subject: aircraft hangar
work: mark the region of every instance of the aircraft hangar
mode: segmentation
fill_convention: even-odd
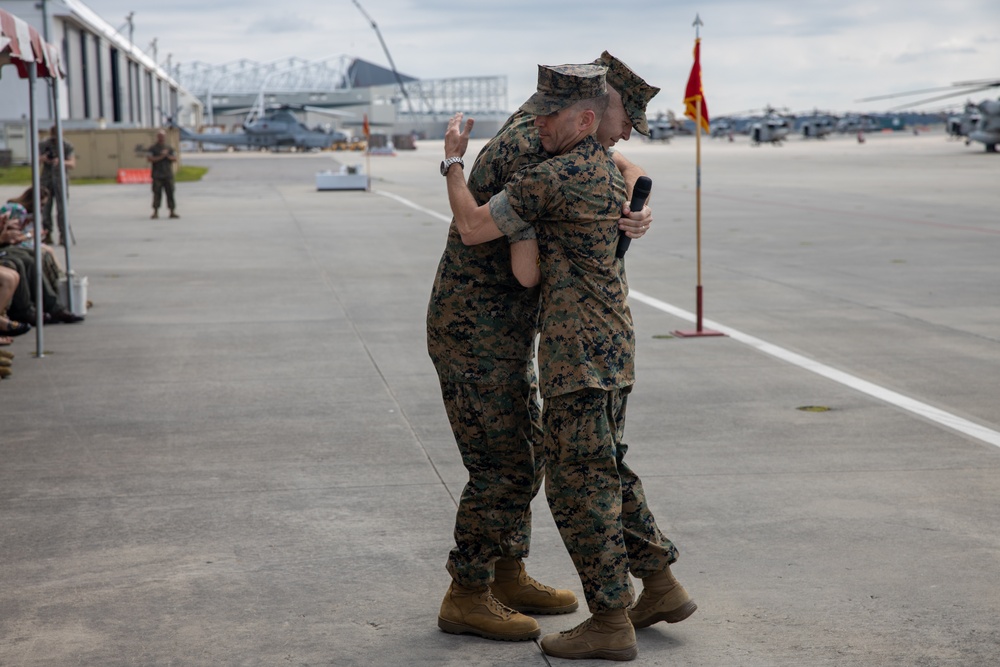
[[[485,130],[497,130],[509,114],[506,76],[490,76],[432,79],[418,79],[348,55],[340,55],[320,60],[307,60],[295,57],[268,62],[258,62],[246,59],[219,65],[196,62],[178,64],[173,70],[174,76],[204,103],[206,123],[227,130],[238,126],[253,106],[307,108],[300,112],[306,126],[320,125],[357,135],[367,114],[373,132],[392,134],[416,134],[429,138],[442,138],[448,118],[458,111],[475,115],[478,124]]]
[[[360,136],[363,119],[367,114],[373,133],[441,138],[449,117],[457,111],[474,114],[483,131],[497,131],[508,115],[507,76],[420,79],[347,55],[313,61],[293,57],[266,63],[244,60],[218,65],[199,62],[172,63],[170,55],[160,61],[155,41],[144,49],[131,40],[131,14],[117,28],[79,0],[7,0],[4,8],[39,30],[45,40],[60,47],[64,73],[59,92],[59,114],[68,130],[149,128],[162,126],[171,120],[192,129],[214,124],[220,131],[239,127],[249,108],[260,102],[268,106],[324,108],[334,113],[301,112],[302,122],[311,127],[318,126]],[[26,161],[28,152],[28,85],[12,76],[0,79],[0,145],[17,164]],[[56,117],[47,84],[36,83],[40,128],[47,129]]]

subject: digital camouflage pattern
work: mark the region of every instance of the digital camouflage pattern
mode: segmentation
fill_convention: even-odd
[[[502,218],[512,216],[535,225],[540,254],[541,280],[539,363],[542,396],[546,398],[587,388],[609,390],[634,384],[634,333],[620,261],[614,256],[619,235],[618,220],[626,197],[624,180],[605,149],[592,137],[587,137],[567,153],[520,172],[491,203],[491,211],[501,229],[507,224]]]
[[[628,447],[622,441],[629,388],[606,391],[588,389],[547,399],[544,414],[544,438],[547,462],[545,479],[546,495],[555,522],[578,571],[590,611],[596,613],[629,607],[634,596],[629,572],[639,579],[658,572],[677,560],[677,549],[659,530],[646,502],[640,478],[623,462]]]
[[[640,480],[623,461],[628,447],[622,442],[627,398],[634,380],[634,333],[626,296],[623,263],[614,256],[619,234],[617,222],[626,195],[623,178],[602,146],[590,136],[567,153],[520,172],[489,204],[500,228],[528,221],[535,225],[542,271],[539,358],[545,404],[543,419],[546,495],[555,522],[578,571],[591,613],[627,608],[635,597],[629,571],[640,577],[658,572],[677,559],[677,548],[661,534],[647,505]]]
[[[41,185],[51,188],[58,187],[58,170],[55,165],[45,162],[42,166],[42,172],[40,178]],[[58,158],[58,140],[54,137],[50,137],[39,143],[38,149],[40,155],[49,155]],[[65,160],[69,160],[73,154],[74,150],[73,146],[67,141],[63,141],[63,153]]]
[[[151,163],[152,189],[153,196],[152,201],[152,207],[154,211],[160,209],[163,193],[166,197],[167,208],[172,212],[176,209],[173,163],[168,158]],[[163,154],[174,155],[174,149],[168,145],[155,143],[148,148],[149,157],[158,157]]]
[[[168,180],[173,180],[174,176],[173,168],[173,164],[168,158],[151,163],[151,176],[155,179]],[[155,158],[163,154],[174,155],[174,149],[166,144],[161,145],[154,142],[148,149],[149,156]]]
[[[44,163],[40,177],[40,186],[48,188],[50,195],[42,207],[42,224],[47,236],[53,232],[53,223],[52,212],[54,206],[58,206],[57,218],[62,242],[66,243],[66,213],[63,209],[61,198],[62,192],[59,169],[54,164]],[[54,157],[58,157],[58,142],[56,137],[50,137],[39,144],[39,155],[49,154]],[[73,145],[64,140],[63,145],[63,155],[65,160],[69,160],[74,151]],[[69,176],[67,172],[66,193],[67,199],[69,194]]]
[[[530,502],[540,487],[544,462],[536,379],[533,364],[539,288],[526,289],[518,283],[511,270],[509,245],[506,238],[474,246],[464,245],[453,219],[438,268],[427,311],[427,349],[440,379],[445,407],[469,477],[459,503],[455,528],[456,546],[449,555],[447,568],[459,585],[474,587],[493,580],[493,560],[502,555],[515,558],[527,557],[530,541]],[[540,145],[531,114],[515,113],[479,154],[469,173],[468,186],[480,206],[501,190],[517,169],[549,159]]]
[[[649,101],[661,90],[650,85],[620,60],[611,55],[607,50],[593,64],[606,66],[608,70],[606,76],[607,85],[612,87],[621,95],[624,108],[634,129],[641,134],[649,136],[649,130],[645,112]]]
[[[540,489],[544,464],[537,390],[532,380],[500,386],[445,382],[441,383],[446,410],[464,463],[471,475],[459,502],[454,534],[456,545],[449,554],[447,568],[456,582],[465,587],[478,588],[493,581],[494,561],[499,557],[522,559],[527,556],[530,542],[531,501]],[[533,380],[533,369],[527,372]]]
[[[600,97],[607,94],[605,75],[607,68],[600,64],[569,64],[553,66],[538,65],[538,70],[536,92],[520,107],[521,111],[536,115],[549,115],[580,101]]]
[[[505,238],[474,246],[465,246],[452,219],[445,250],[440,260],[427,311],[427,348],[438,374],[445,381],[502,384],[521,380],[526,363],[533,358],[533,343],[537,318],[539,288],[526,289],[519,284],[511,270],[509,244]],[[533,116],[520,112],[513,115],[499,132],[481,151],[470,171],[467,185],[480,206],[502,189],[518,169],[539,163],[550,157],[541,147],[533,122]]]

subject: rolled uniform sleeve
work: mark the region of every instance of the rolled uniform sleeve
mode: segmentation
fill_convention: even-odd
[[[529,223],[525,221],[514,211],[506,192],[500,192],[492,197],[489,201],[489,209],[492,217],[499,230],[505,235],[510,243],[528,240],[536,238],[534,227]]]

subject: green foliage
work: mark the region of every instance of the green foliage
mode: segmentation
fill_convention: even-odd
[[[22,185],[27,186],[31,184],[31,169],[27,166],[13,166],[0,168],[0,185]]]
[[[175,182],[195,182],[200,180],[208,170],[208,168],[199,166],[181,165],[175,175]]]
[[[26,165],[19,165],[4,168],[0,168],[0,186],[11,186],[18,185],[27,187],[31,185],[31,168]],[[207,167],[183,165],[179,167],[175,176],[176,182],[195,182],[200,180],[208,170]],[[80,185],[107,184],[116,182],[115,178],[69,178],[72,186]]]

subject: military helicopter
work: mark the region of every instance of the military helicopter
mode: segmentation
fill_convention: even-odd
[[[735,129],[734,123],[728,117],[712,118],[710,133],[711,138],[727,137],[731,142],[732,140]]]
[[[790,117],[778,114],[779,110],[768,105],[764,110],[764,116],[750,125],[750,137],[751,145],[757,146],[763,143],[769,143],[778,146],[786,139],[791,129],[791,122]]]
[[[866,114],[861,114],[851,113],[840,119],[836,122],[835,128],[837,132],[844,134],[848,133],[869,132],[874,132],[881,129],[879,125],[873,118]]]
[[[828,113],[822,113],[815,109],[812,114],[804,118],[801,123],[800,128],[802,135],[804,139],[824,139],[833,132],[835,125],[836,118]]]
[[[334,115],[354,115],[318,107],[281,105],[274,107],[265,107],[263,94],[261,94],[243,122],[242,131],[228,134],[197,134],[180,127],[180,140],[235,147],[244,146],[249,148],[273,150],[287,149],[292,150],[320,150],[328,148],[336,144],[349,142],[349,138],[345,133],[337,131],[328,132],[320,129],[310,129],[297,118],[292,110],[311,111]]]
[[[661,112],[657,114],[656,118],[648,121],[650,141],[662,141],[665,143],[669,143],[671,139],[676,133],[678,124],[675,115],[671,110],[665,114]]]
[[[955,137],[965,136],[967,145],[974,141],[984,144],[986,152],[995,153],[1000,142],[1000,99],[987,99],[977,104],[970,101],[966,103],[964,113],[958,116],[949,117],[946,128],[949,135]],[[954,83],[949,86],[882,95],[862,99],[858,102],[865,102],[903,97],[913,95],[949,91],[944,94],[895,107],[891,110],[908,108],[918,105],[959,96],[966,96],[994,88],[1000,87],[1000,79],[982,79]]]
[[[971,102],[967,102],[962,113],[948,116],[946,123],[946,131],[949,137],[956,139],[965,139],[967,145],[970,143],[969,134],[977,128],[982,119],[978,106]]]

